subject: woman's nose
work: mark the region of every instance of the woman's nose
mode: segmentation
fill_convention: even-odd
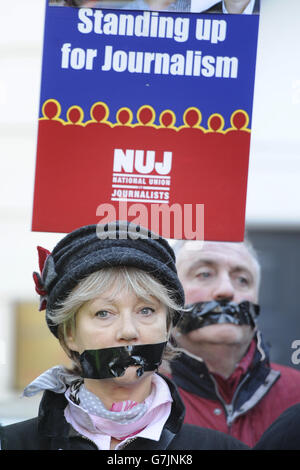
[[[138,331],[136,323],[134,319],[131,314],[127,315],[120,315],[117,333],[117,340],[120,341],[127,341],[125,342],[132,341],[130,342],[135,341],[138,339]]]

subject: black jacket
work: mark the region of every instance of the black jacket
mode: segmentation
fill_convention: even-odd
[[[202,12],[203,13],[223,13],[222,5],[222,1],[217,3],[208,9]],[[254,5],[253,14],[258,14],[260,11],[260,0],[256,0]]]
[[[49,391],[45,391],[40,405],[38,417],[25,421],[6,426],[1,429],[1,449],[7,450],[97,450],[96,446],[92,441],[77,433],[64,417],[64,410],[67,405],[67,401],[64,394],[59,394]],[[134,438],[123,445],[125,450],[186,450],[244,450],[249,448],[244,444],[231,437],[220,432],[183,423],[185,409],[175,385],[168,378],[164,377],[169,386],[173,400],[171,412],[162,432],[161,437],[158,442],[143,438]]]
[[[254,448],[254,450],[300,450],[300,403],[289,408],[281,414],[279,418],[273,422],[271,426],[264,433],[259,441]]]

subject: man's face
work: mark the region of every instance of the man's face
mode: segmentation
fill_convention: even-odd
[[[177,271],[185,292],[186,304],[190,304],[198,302],[216,300],[216,301],[225,300],[239,303],[246,300],[257,303],[258,299],[259,268],[256,262],[252,257],[243,243],[205,242],[202,247],[200,242],[191,242],[187,241],[177,255]],[[207,326],[189,333],[186,338],[197,340],[203,339],[208,335],[217,342],[220,337],[234,340],[235,337],[253,336],[249,326],[241,326],[225,324]]]
[[[204,301],[219,300],[226,300],[238,303],[244,300],[254,302],[258,302],[258,268],[256,263],[243,243],[230,243],[208,242],[204,243],[202,249],[196,250],[197,242],[186,242],[179,254],[177,260],[177,266],[178,274],[184,288],[187,304]]]

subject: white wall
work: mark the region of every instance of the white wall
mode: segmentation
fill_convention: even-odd
[[[299,187],[300,165],[300,134],[299,130],[300,94],[300,2],[296,0],[261,0],[262,5],[260,23],[253,120],[248,186],[246,220],[250,224],[277,225],[300,226],[300,191]]]
[[[0,222],[1,281],[0,286],[0,353],[4,353],[0,360],[0,400],[9,392],[12,380],[14,324],[12,314],[12,305],[15,300],[35,298],[32,277],[33,270],[37,269],[36,245],[40,244],[51,249],[61,236],[57,234],[43,234],[30,232],[35,163],[35,157],[44,15],[44,0],[21,0],[7,1],[1,0],[0,31]],[[300,226],[300,160],[299,156],[300,140],[299,123],[300,101],[300,0],[262,0],[262,6],[254,109],[247,206],[247,224],[252,225],[269,225]]]

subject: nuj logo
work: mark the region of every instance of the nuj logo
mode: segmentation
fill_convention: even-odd
[[[161,203],[168,204],[170,199],[170,188],[171,178],[170,174],[172,166],[172,152],[166,151],[161,155],[152,150],[139,150],[127,149],[124,151],[121,149],[114,149],[113,175],[111,201],[125,201],[136,202]]]
[[[172,167],[172,152],[166,151],[163,152],[163,161],[157,161],[156,152],[151,150],[143,151],[145,150],[136,150],[128,149],[124,151],[121,149],[115,149],[114,154],[114,160],[113,171],[120,173],[132,173],[136,172],[142,175],[150,175],[154,170],[157,175],[164,176],[169,175]]]
[[[172,201],[171,188],[172,152],[168,151],[156,152],[152,150],[114,149],[112,184],[112,190],[110,198],[113,204],[105,203],[97,207],[96,215],[102,217],[98,224],[104,224],[120,220],[129,220],[135,224],[147,227],[155,234],[160,234],[166,238],[194,240],[194,239],[202,241],[204,237],[204,204],[184,204]],[[97,233],[101,239],[102,235]]]

